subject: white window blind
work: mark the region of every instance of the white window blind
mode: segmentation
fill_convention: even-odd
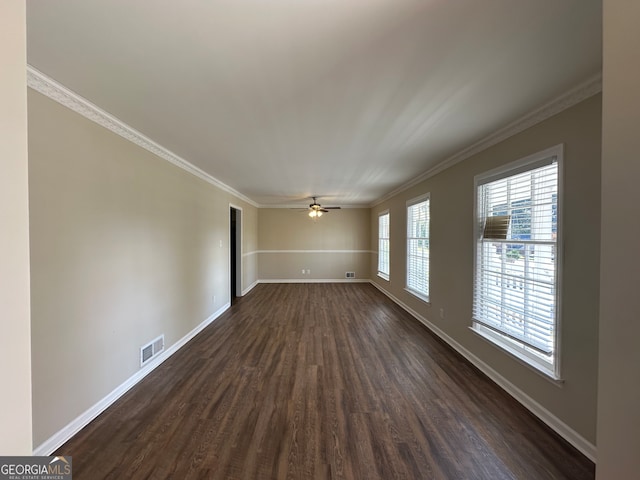
[[[558,265],[557,252],[558,217],[558,190],[559,178],[558,155],[546,156],[497,174],[476,178],[477,207],[476,250],[473,314],[474,326],[489,329],[498,338],[502,337],[507,345],[517,345],[541,358],[543,362],[553,364],[556,350]],[[507,222],[506,235],[496,233],[496,224]]]
[[[378,220],[378,273],[387,279],[389,275],[389,264],[390,242],[389,232],[390,220],[389,213],[386,212],[379,215]]]
[[[429,194],[410,201],[407,205],[407,290],[428,301],[429,293],[429,255],[430,201]]]

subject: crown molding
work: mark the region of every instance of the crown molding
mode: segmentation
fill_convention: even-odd
[[[90,120],[161,158],[224,191],[233,195],[257,208],[258,204],[243,194],[230,187],[186,160],[170,151],[120,120],[36,69],[30,65],[27,65],[27,86]]]
[[[296,208],[297,206],[283,206],[261,205],[160,145],[120,120],[44,74],[30,65],[27,65],[27,86],[90,120],[184,170],[258,208]],[[355,205],[342,206],[344,208],[371,208],[379,204],[466,159],[557,114],[602,91],[602,74],[598,73],[562,95],[479,141],[451,156],[367,206]]]
[[[495,132],[446,159],[399,187],[393,190],[371,204],[370,207],[374,207],[402,192],[470,157],[551,117],[601,92],[602,88],[602,73],[600,72],[563,94]]]

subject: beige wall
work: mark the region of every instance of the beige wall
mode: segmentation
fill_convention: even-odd
[[[242,268],[243,274],[242,283],[242,289],[245,293],[254,286],[258,278],[258,258],[255,253],[258,247],[258,208],[242,208]],[[236,293],[240,295],[241,291]]]
[[[26,67],[26,21],[25,2],[20,0],[7,0],[0,3],[0,144],[0,333],[0,364],[2,368],[2,392],[0,396],[0,455],[30,455],[32,450],[31,431],[31,367],[30,348],[29,261],[27,138]]]
[[[413,309],[535,401],[593,445],[596,439],[596,409],[598,342],[599,249],[600,204],[599,199],[600,167],[601,95],[597,95],[434,176],[372,209],[371,222],[376,225],[378,213],[386,209],[390,210],[391,236],[390,283],[372,275],[375,282]],[[474,240],[473,227],[474,176],[491,169],[561,143],[564,144],[564,273],[561,322],[562,350],[561,360],[564,385],[557,386],[476,335],[470,330],[471,320]],[[426,192],[431,193],[431,305],[426,304],[404,291],[405,281],[405,235],[406,201]],[[372,255],[371,269],[373,273],[378,255]],[[375,245],[377,232],[372,228],[371,243]],[[440,319],[440,308],[445,310],[445,319]]]
[[[29,90],[28,103],[29,125],[29,161],[32,288],[33,442],[38,446],[139,371],[139,348],[163,333],[168,348],[229,302],[229,204],[243,207],[245,250],[256,245],[257,215],[254,207],[163,160],[34,91]],[[250,261],[245,264],[246,272],[254,272],[255,266]],[[254,282],[256,278],[245,278],[245,286]]]
[[[370,279],[370,233],[369,210],[361,208],[355,209],[347,208],[339,210],[333,210],[314,221],[303,210],[289,209],[267,209],[259,209],[258,233],[259,245],[258,262],[260,280],[292,280],[307,281],[336,279],[344,279],[347,271],[355,271],[357,279]],[[302,269],[309,269],[311,274],[301,274]]]
[[[638,478],[640,469],[640,349],[637,344],[640,337],[640,257],[638,253],[640,234],[640,211],[638,199],[640,180],[640,134],[639,130],[640,122],[640,1],[604,1],[603,131],[602,178],[602,228],[600,319],[600,352],[598,426],[598,453],[597,478],[602,480]]]

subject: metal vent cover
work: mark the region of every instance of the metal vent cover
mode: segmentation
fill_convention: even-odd
[[[161,335],[147,344],[140,348],[140,366],[142,367],[161,352],[164,350],[164,335]]]

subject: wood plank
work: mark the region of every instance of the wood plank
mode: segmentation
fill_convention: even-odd
[[[73,456],[75,480],[105,478],[308,479],[594,479],[594,465],[439,339],[369,284],[270,284],[259,285],[55,453]]]

